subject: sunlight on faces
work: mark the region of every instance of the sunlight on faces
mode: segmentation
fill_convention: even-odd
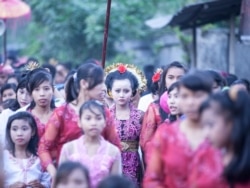
[[[16,95],[15,91],[11,88],[9,89],[4,90],[3,94],[2,99],[3,102],[9,99],[16,99]]]
[[[21,108],[29,104],[32,100],[32,99],[28,92],[26,88],[21,88],[17,90],[17,100]]]
[[[23,146],[28,145],[29,142],[31,138],[34,134],[31,127],[28,122],[28,121],[21,119],[17,119],[12,122],[10,130],[10,135],[12,140],[16,146]]]
[[[227,117],[226,119],[226,114],[221,113],[218,109],[219,109],[218,104],[217,104],[214,102],[213,102],[210,107],[204,110],[201,115],[201,125],[203,126],[207,133],[209,141],[216,147],[221,148],[225,147],[228,144],[230,136],[232,129],[232,122],[229,121]]]
[[[125,106],[126,105],[130,102],[132,95],[132,87],[130,82],[129,79],[124,79],[122,80],[114,80],[111,91],[113,99],[115,103],[121,106]]]
[[[87,109],[83,110],[83,111],[79,120],[79,124],[80,126],[84,132],[84,134],[91,137],[95,137],[100,136],[102,132],[105,127],[106,123],[104,116],[97,108],[93,107],[90,108],[92,109]]]
[[[69,174],[67,178],[66,178],[55,187],[57,188],[89,188],[88,183],[86,177],[86,175],[81,171],[83,170],[77,169],[74,170]]]
[[[165,84],[166,88],[168,88],[174,83],[178,81],[185,73],[185,72],[182,68],[174,67],[170,67],[168,71],[165,78]]]
[[[53,87],[52,87],[50,82],[49,81],[45,81],[43,82],[36,88],[32,91],[32,97],[36,105],[43,107],[45,107],[49,105],[50,105],[53,95],[54,92]]]
[[[201,91],[193,91],[189,89],[184,87],[185,86],[180,86],[179,93],[179,106],[181,111],[185,116],[191,120],[196,121],[199,119],[199,113],[198,111],[201,105],[208,97],[209,96],[207,92]]]
[[[176,115],[180,114],[179,103],[178,89],[177,88],[173,89],[168,95],[168,99],[167,102],[170,112],[171,115]]]

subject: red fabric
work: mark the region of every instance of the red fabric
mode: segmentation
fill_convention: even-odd
[[[59,158],[60,152],[63,145],[68,142],[78,138],[83,134],[81,129],[78,126],[78,116],[72,108],[67,104],[55,109],[45,128],[45,132],[39,143],[38,153],[42,163],[42,165],[45,169],[50,163],[51,165],[54,161],[57,163]],[[120,141],[118,136],[112,119],[110,113],[107,108],[106,113],[106,127],[104,128],[103,135],[104,138],[120,148]]]
[[[145,152],[147,146],[150,140],[152,139],[157,128],[161,123],[162,121],[159,111],[159,105],[156,103],[151,103],[148,108],[145,114],[143,119],[141,132],[140,137],[140,145],[143,152]]]
[[[163,123],[157,130],[153,139],[150,144],[151,148],[147,148],[147,166],[144,180],[143,185],[144,188],[187,188],[187,176],[189,172],[190,168],[190,162],[197,151],[201,148],[203,144],[195,151],[191,149],[185,136],[179,129],[179,121],[173,124]]]
[[[230,188],[230,186],[225,180],[222,176],[223,170],[224,168],[222,160],[222,156],[220,152],[211,146],[209,146],[209,147],[201,149],[195,156],[193,160],[192,168],[190,169],[188,181],[189,187],[202,188]],[[250,182],[247,184],[237,184],[232,187],[236,188],[250,188]]]

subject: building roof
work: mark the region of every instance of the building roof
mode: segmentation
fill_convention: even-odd
[[[177,26],[181,29],[187,29],[189,28],[201,26],[210,23],[212,23],[225,20],[229,20],[232,15],[236,16],[240,14],[241,4],[243,0],[215,0],[217,1],[213,1],[202,3],[200,3],[184,7],[182,10],[175,14],[171,20],[168,25],[173,27]]]

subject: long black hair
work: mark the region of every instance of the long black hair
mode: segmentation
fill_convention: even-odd
[[[122,80],[127,79],[129,80],[131,84],[132,94],[134,97],[136,94],[136,92],[139,86],[138,80],[134,74],[127,70],[123,73],[120,73],[117,69],[116,71],[109,73],[106,78],[105,83],[107,87],[108,92],[111,91],[111,90],[113,86],[114,81],[117,80]]]
[[[191,72],[182,77],[179,81],[179,85],[178,86],[179,88],[182,87],[186,88],[194,92],[199,91],[203,91],[209,94],[212,92],[213,79],[212,79],[211,75],[204,71],[193,71],[195,72]]]
[[[62,163],[57,170],[57,171],[55,179],[54,188],[56,188],[58,185],[59,184],[67,179],[73,171],[78,169],[81,170],[87,181],[88,187],[90,187],[90,178],[88,169],[80,163],[78,162],[67,161],[67,162]]]
[[[14,157],[15,155],[15,145],[11,138],[11,137],[10,133],[12,124],[14,120],[22,120],[27,121],[31,128],[34,134],[30,140],[27,147],[27,151],[36,156],[37,156],[37,150],[39,139],[37,125],[35,120],[32,115],[28,112],[19,112],[9,117],[7,124],[6,130],[6,134],[7,148]]]
[[[231,90],[218,93],[211,95],[209,99],[201,105],[200,112],[201,112],[210,107],[213,102],[219,104],[218,113],[222,114],[229,120],[233,122],[232,133],[231,131],[230,141],[233,148],[234,154],[233,158],[229,165],[225,167],[224,172],[224,176],[228,182],[232,185],[236,183],[244,183],[249,182],[250,178],[250,118],[250,99],[249,94],[245,91],[241,90],[236,93],[232,96],[232,88]]]
[[[26,77],[27,81],[26,86],[26,88],[30,95],[32,94],[33,90],[43,83],[43,82],[47,81],[51,84],[52,90],[53,88],[53,81],[51,73],[49,73],[46,69],[42,68],[38,68],[29,72]],[[34,108],[36,104],[35,104],[34,100],[33,100],[28,108],[28,109],[32,109]],[[53,99],[52,98],[50,106],[52,109],[55,108],[55,104]]]
[[[99,84],[101,84],[104,80],[104,72],[101,66],[91,63],[87,63],[82,65],[78,68],[76,73],[68,78],[67,83],[65,88],[66,98],[66,102],[69,103],[73,101],[78,97],[80,88],[80,81],[83,80],[87,81],[89,85],[88,88],[89,91]]]

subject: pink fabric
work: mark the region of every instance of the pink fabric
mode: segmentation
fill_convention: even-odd
[[[61,157],[68,160],[73,161],[79,162],[88,168],[90,174],[91,186],[91,187],[95,188],[102,179],[109,175],[114,162],[119,159],[121,153],[117,152],[118,155],[114,156],[110,155],[109,152],[109,147],[112,146],[109,142],[105,141],[102,137],[101,142],[101,144],[97,151],[95,155],[90,157],[87,153],[86,146],[85,148],[83,136],[82,136],[76,140],[69,143],[68,144],[69,147],[67,147],[67,144],[63,146],[60,159],[61,161]],[[119,151],[118,149],[117,147],[117,151]]]
[[[225,188],[229,188],[230,186],[225,180],[222,175],[223,173],[224,168],[222,160],[222,156],[220,151],[216,149],[211,146],[204,148],[197,153],[193,160],[192,167],[189,172],[189,176],[188,181],[189,186],[187,187],[208,188],[214,187]],[[243,184],[234,184],[234,188],[249,188],[250,186],[250,180],[249,183]]]
[[[160,98],[160,106],[168,115],[170,112],[167,102],[168,100],[168,94],[166,90],[165,94],[164,92]]]
[[[151,142],[151,147],[146,151],[148,152],[146,161],[147,165],[146,172],[144,177],[143,188],[150,188],[154,187],[161,188],[188,188],[187,181],[188,176],[191,166],[191,162],[194,156],[201,148],[205,147],[205,144],[201,144],[195,151],[190,146],[186,137],[179,129],[179,121],[171,125],[165,124],[165,123],[158,127],[154,137]]]
[[[116,119],[115,115],[116,113],[115,104],[110,110],[111,113],[114,118],[114,122],[119,136],[122,142],[123,141],[129,141],[138,142],[138,147],[139,145],[139,138],[141,131],[142,111],[138,110],[132,105],[130,105],[130,118],[127,120],[120,120]],[[131,151],[127,150],[129,151],[122,151],[122,160],[123,174],[125,175],[138,185],[140,185],[140,177],[142,170],[140,159],[138,151]]]

